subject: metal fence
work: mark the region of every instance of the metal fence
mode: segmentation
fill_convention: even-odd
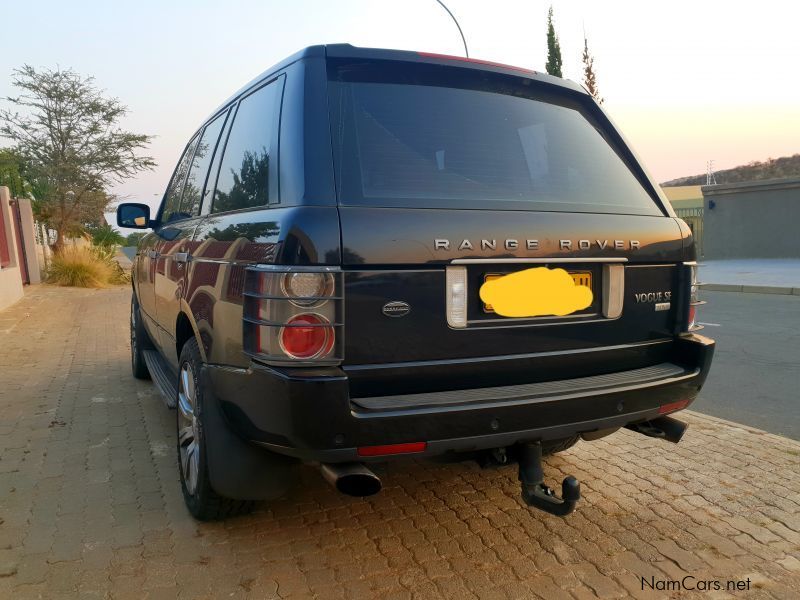
[[[704,210],[701,206],[700,208],[679,208],[675,209],[676,215],[685,221],[692,231],[694,239],[696,244],[698,256],[703,256],[703,218]]]

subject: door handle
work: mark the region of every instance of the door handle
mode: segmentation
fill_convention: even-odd
[[[191,259],[191,255],[186,252],[178,252],[173,255],[176,263],[188,263]]]

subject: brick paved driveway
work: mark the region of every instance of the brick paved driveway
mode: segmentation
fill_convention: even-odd
[[[391,465],[384,474],[385,492],[367,500],[336,495],[311,468],[298,468],[303,485],[288,497],[250,516],[215,524],[196,524],[183,508],[175,462],[173,420],[150,383],[136,381],[130,376],[127,340],[129,290],[119,288],[100,292],[42,287],[31,289],[23,302],[0,314],[0,598],[61,597],[404,598],[515,598],[666,597],[669,592],[642,591],[640,576],[664,581],[694,575],[699,580],[750,580],[750,592],[736,592],[737,597],[800,598],[800,444],[759,431],[694,414],[685,415],[692,427],[678,447],[623,431],[593,445],[583,443],[547,463],[546,474],[552,482],[571,472],[583,482],[584,499],[576,513],[564,520],[529,510],[520,503],[515,468],[482,471],[474,464],[442,465],[412,462]],[[685,592],[671,595],[723,598],[727,593]]]

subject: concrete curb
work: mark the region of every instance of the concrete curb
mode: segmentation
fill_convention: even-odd
[[[721,284],[716,284],[711,283],[702,285],[702,291],[718,291],[729,292],[752,293],[766,294],[789,295],[793,295],[800,296],[800,287],[763,286],[747,285]]]
[[[691,409],[677,412],[673,416],[679,418],[683,413],[688,417],[709,421],[720,424],[732,429],[741,429],[746,431],[780,443],[789,444],[796,446],[800,449],[800,440],[795,440],[784,435],[771,433],[764,430],[753,427],[737,422],[725,419]]]

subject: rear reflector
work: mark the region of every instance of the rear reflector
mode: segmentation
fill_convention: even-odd
[[[680,410],[684,409],[689,404],[689,400],[686,399],[675,402],[667,404],[661,405],[659,408],[659,414],[666,414],[674,412]]]
[[[427,444],[426,442],[416,442],[412,443],[408,443],[384,445],[376,446],[360,447],[356,450],[358,455],[367,457],[372,456],[378,456],[398,454],[402,454],[417,453],[425,451]]]

